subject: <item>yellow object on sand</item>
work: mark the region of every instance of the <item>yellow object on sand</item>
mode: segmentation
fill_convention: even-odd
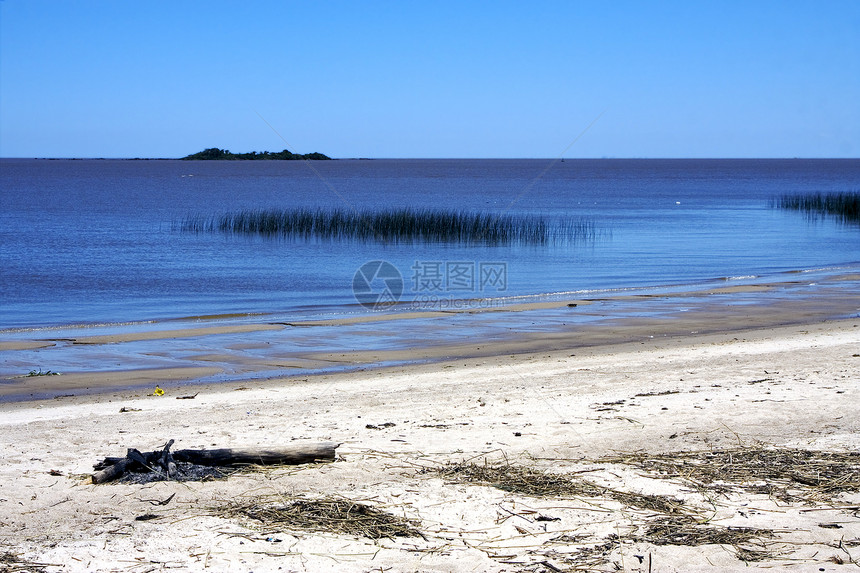
[[[162,389],[158,386],[156,386],[155,391],[154,389],[153,395],[157,396],[161,396],[165,393],[163,389]]]

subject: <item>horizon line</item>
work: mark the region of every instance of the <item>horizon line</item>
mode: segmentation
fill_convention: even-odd
[[[532,156],[510,157],[364,157],[360,156],[350,157],[332,157],[327,160],[280,160],[276,159],[258,160],[235,159],[221,160],[202,160],[186,159],[182,157],[140,157],[72,156],[64,157],[0,156],[0,160],[39,160],[96,161],[100,160],[107,161],[112,160],[121,161],[186,161],[209,162],[288,161],[323,161],[336,160],[353,161],[394,160],[490,160],[494,161],[505,160],[552,160],[556,161],[601,160],[792,160],[835,159],[856,160],[860,157],[840,156],[692,156],[687,157],[673,156],[611,156],[589,157],[544,157]]]

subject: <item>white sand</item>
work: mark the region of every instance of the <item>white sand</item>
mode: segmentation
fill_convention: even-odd
[[[288,380],[205,387],[194,400],[175,400],[189,390],[167,387],[162,397],[124,393],[0,405],[0,552],[11,551],[35,563],[54,564],[48,571],[528,571],[572,570],[561,555],[629,532],[654,516],[606,498],[536,498],[475,484],[461,484],[420,473],[420,468],[469,459],[502,460],[559,473],[591,470],[576,475],[623,491],[676,496],[711,526],[743,526],[777,530],[765,547],[777,557],[744,564],[729,546],[680,547],[632,542],[616,547],[595,570],[649,571],[653,571],[854,570],[830,559],[860,560],[860,494],[854,492],[817,505],[789,504],[738,490],[705,497],[683,482],[655,478],[625,466],[589,461],[614,452],[705,450],[762,444],[843,452],[860,450],[860,319],[825,324],[671,340],[526,356],[463,360],[453,363]],[[123,455],[127,447],[154,449],[172,437],[176,448],[270,446],[301,440],[340,441],[338,462],[236,475],[218,482],[84,486],[78,476],[104,455]],[[299,497],[340,496],[414,519],[425,537],[376,540],[254,526],[251,522],[219,516],[212,508],[237,500],[265,500],[264,496]],[[135,516],[157,513],[158,519],[136,522]],[[389,422],[396,425],[381,429],[366,428]],[[168,505],[153,505],[175,493]],[[539,514],[559,520],[536,521]]]

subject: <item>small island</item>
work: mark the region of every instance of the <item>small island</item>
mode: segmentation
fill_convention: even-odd
[[[268,152],[270,151],[258,152],[254,151],[249,153],[231,153],[230,151],[217,148],[209,148],[200,152],[192,154],[182,158],[182,160],[330,160],[331,158],[321,153],[316,152],[305,154],[299,154],[293,153],[286,149],[280,152]]]

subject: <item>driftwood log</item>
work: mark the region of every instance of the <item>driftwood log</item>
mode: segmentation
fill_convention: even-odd
[[[299,444],[275,448],[232,449],[228,448],[205,450],[188,449],[169,451],[175,440],[171,440],[160,450],[144,453],[129,447],[126,457],[108,457],[93,466],[96,472],[91,475],[92,482],[96,484],[108,482],[120,478],[126,471],[145,470],[163,472],[171,479],[177,473],[176,461],[207,466],[266,465],[295,465],[323,461],[334,461],[335,451],[340,444],[332,442],[323,442]]]

